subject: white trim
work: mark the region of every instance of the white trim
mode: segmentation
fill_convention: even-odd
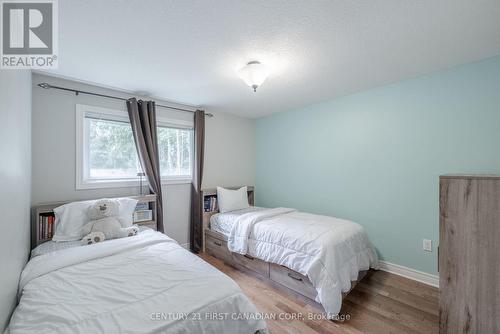
[[[94,106],[80,104],[76,104],[77,108],[84,112],[85,115],[87,115],[98,118],[102,117],[107,120],[122,121],[128,123],[130,122],[128,114],[126,110],[122,110],[105,108]]]
[[[162,127],[178,128],[183,129],[192,130],[194,127],[194,123],[193,121],[181,120],[169,118],[158,116],[157,119],[157,126]]]
[[[138,178],[133,180],[128,179],[126,180],[88,180],[76,179],[76,190],[92,189],[113,188],[124,188],[135,187],[139,188],[140,183]]]
[[[384,261],[379,261],[379,269],[387,272],[407,278],[413,280],[429,285],[439,288],[439,276],[427,273],[399,265]]]
[[[122,188],[135,187],[139,188],[140,185],[138,177],[137,179],[126,179],[122,180],[118,179],[114,180],[90,180],[84,181],[80,179],[77,179],[76,188],[78,190],[90,189],[113,188]],[[161,185],[169,185],[192,184],[192,178],[177,178],[179,179],[171,178],[161,178]],[[149,182],[145,179],[143,179],[143,186],[147,187]],[[80,182],[77,181],[80,180]]]
[[[192,183],[192,177],[184,177],[176,178],[173,176],[171,177],[162,177],[161,182],[162,185],[182,184],[188,184]]]
[[[80,189],[84,189],[83,178],[83,164],[84,134],[83,135],[84,127],[84,115],[85,111],[83,105],[77,104],[76,107],[76,111],[75,118],[76,116],[75,128],[75,132],[76,138],[75,142],[76,164],[75,186],[77,190]]]
[[[180,244],[180,246],[188,250],[190,250],[190,244],[189,242],[187,243]]]

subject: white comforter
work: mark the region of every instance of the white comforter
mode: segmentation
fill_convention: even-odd
[[[357,280],[359,271],[371,268],[378,268],[378,260],[377,255],[364,230],[360,225],[346,220],[330,217],[299,212],[293,209],[280,208],[247,213],[240,216],[233,225],[228,240],[228,250],[242,254],[247,254],[265,261],[283,265],[308,277],[317,291],[316,301],[322,304],[329,317],[335,317],[340,311],[342,299],[342,292],[348,292],[351,287],[351,281]]]
[[[8,330],[12,333],[204,333],[253,333],[266,328],[265,322],[261,320],[254,306],[231,279],[207,263],[182,248],[173,240],[160,233],[150,230],[133,237],[107,241],[99,244],[70,248],[35,257],[27,265],[21,276],[19,290],[20,304],[14,312]]]

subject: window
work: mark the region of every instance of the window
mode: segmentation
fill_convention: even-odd
[[[160,125],[158,128],[158,143],[159,149],[160,169],[162,177],[187,177],[191,178],[192,162],[192,135],[193,131],[190,129],[174,128]]]
[[[135,178],[137,174],[141,170],[131,129],[130,124],[125,122],[101,119],[85,116],[85,132],[87,140],[87,144],[85,148],[87,157],[86,179],[118,179]]]
[[[127,113],[125,111],[113,110],[82,105],[77,105],[76,129],[77,175],[76,185],[77,189],[138,186],[137,173],[142,171],[138,157]],[[159,117],[157,130],[162,183],[190,183],[192,178],[192,157],[193,137],[192,122],[167,119]]]

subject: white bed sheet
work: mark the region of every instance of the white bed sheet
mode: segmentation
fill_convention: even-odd
[[[265,330],[266,326],[254,306],[231,279],[210,265],[181,247],[175,241],[160,233],[149,230],[132,237],[106,241],[98,244],[69,248],[48,253],[31,259],[22,273],[19,288],[20,303],[13,313],[7,333],[210,333],[254,333],[258,330]],[[209,319],[206,314],[228,315],[223,319]]]
[[[210,221],[210,229],[225,235],[229,237],[233,224],[236,222],[237,218],[244,214],[251,212],[260,211],[267,209],[265,208],[253,206],[249,206],[251,207],[243,209],[224,213],[218,213],[211,216]]]
[[[299,212],[293,209],[283,208],[274,208],[240,215],[234,223],[228,241],[229,250],[242,254],[247,254],[265,261],[285,266],[307,276],[311,281],[317,292],[316,301],[322,304],[328,316],[334,318],[340,311],[342,300],[342,293],[350,290],[352,281],[357,280],[359,271],[367,270],[371,268],[378,269],[378,257],[364,230],[360,225],[350,221],[331,217]]]
[[[68,241],[60,242],[52,241],[53,240],[42,243],[31,251],[31,258],[42,255],[61,250],[76,247],[80,247],[81,245],[80,241]]]

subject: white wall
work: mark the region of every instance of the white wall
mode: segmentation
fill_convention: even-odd
[[[16,302],[16,296],[19,276],[28,258],[30,246],[30,207],[31,175],[31,77],[30,71],[6,70],[0,70],[0,155],[2,159],[0,166],[0,224],[2,232],[0,234],[0,262],[1,266],[0,283],[0,333],[7,324]]]
[[[129,94],[98,87],[38,74],[33,74],[33,175],[32,204],[48,202],[97,198],[138,194],[138,187],[128,188],[115,188],[84,190],[75,190],[75,104],[84,104],[108,108],[126,110],[125,102],[111,99],[85,95],[76,96],[74,93],[43,89],[36,86],[39,82],[46,82],[58,86],[69,87],[129,98]],[[253,120],[215,112],[215,117],[206,119],[206,137],[204,186],[254,184],[254,124]],[[188,243],[189,238],[190,184],[163,186],[164,206],[164,221],[166,233],[182,244]],[[168,117],[193,119],[190,113],[169,111],[158,107],[157,113],[166,113]],[[156,100],[163,105],[169,102]]]
[[[215,118],[207,118],[206,124],[205,149],[205,161],[204,168],[203,187],[208,188],[222,185],[225,186],[254,185],[255,163],[255,159],[254,120],[235,116],[225,113],[215,113]]]

